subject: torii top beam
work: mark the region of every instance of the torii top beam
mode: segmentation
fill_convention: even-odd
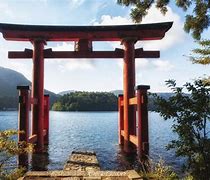
[[[129,37],[130,38],[136,38],[136,40],[158,40],[163,38],[165,34],[171,27],[173,23],[171,22],[166,22],[164,23],[142,24],[132,25],[128,25],[106,26],[52,26],[32,25],[28,25],[8,24],[0,23],[0,32],[2,32],[3,36],[6,40],[21,41],[30,41],[34,39],[40,38],[46,41],[77,41],[80,39],[86,39],[90,41],[120,41],[125,38]]]

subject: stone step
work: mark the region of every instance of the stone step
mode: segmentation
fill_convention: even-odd
[[[77,151],[73,151],[69,159],[64,166],[64,171],[74,170],[83,171],[99,171],[100,169],[99,163],[97,159],[96,154],[95,152],[85,151],[86,152]]]
[[[26,173],[24,177],[18,179],[21,180],[141,180],[141,178],[138,173],[134,170],[120,171],[101,171],[100,168],[95,152],[85,151],[84,152],[78,151],[77,152],[73,151],[69,159],[65,164],[63,170],[47,171],[30,171]]]

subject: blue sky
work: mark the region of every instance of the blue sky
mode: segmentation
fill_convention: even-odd
[[[142,23],[152,23],[159,22],[174,21],[173,27],[167,32],[165,38],[160,41],[155,41],[139,42],[135,44],[136,48],[142,47],[146,50],[160,50],[162,56],[158,59],[136,59],[136,84],[146,84],[151,86],[151,92],[164,92],[169,91],[165,85],[164,81],[168,79],[176,79],[179,86],[186,82],[205,75],[209,75],[210,66],[194,65],[186,57],[196,45],[190,35],[183,31],[184,13],[173,4],[170,4],[168,13],[164,17],[154,6]],[[107,25],[132,24],[129,14],[129,8],[120,6],[116,4],[116,0],[26,0],[0,0],[0,23],[28,24],[53,25]],[[108,59],[77,59],[71,60],[53,59],[45,60],[45,88],[54,92],[58,92],[66,90],[103,91],[122,89],[122,59]],[[25,48],[32,48],[31,43],[19,42],[5,41],[0,33],[0,65],[4,67],[10,68],[22,73],[30,80],[32,76],[32,59],[7,59],[7,52],[13,50],[22,50]],[[124,48],[118,42],[98,42],[94,44],[94,50],[112,50],[116,47]],[[61,42],[52,43],[48,42],[45,48],[51,47],[55,50],[73,50],[73,43]],[[210,29],[204,32],[204,39],[210,33]]]

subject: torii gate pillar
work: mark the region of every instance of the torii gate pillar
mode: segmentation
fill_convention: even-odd
[[[44,142],[43,129],[44,123],[43,125],[44,115],[44,47],[45,41],[41,39],[36,39],[32,41],[33,47],[34,45],[33,56],[33,73],[32,92],[33,103],[32,108],[32,135],[37,133],[37,145],[36,147],[37,151],[41,151],[44,147]]]
[[[135,47],[134,47],[136,40],[135,38],[127,38],[123,39],[122,43],[124,46],[124,50],[123,77],[123,81],[124,101],[124,151],[126,152],[130,152],[131,150],[130,148],[131,144],[129,140],[129,135],[133,134],[134,136],[136,133],[136,119],[134,106],[129,106],[129,99],[135,96]]]

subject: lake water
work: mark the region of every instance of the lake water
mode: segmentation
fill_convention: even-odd
[[[65,162],[73,150],[90,150],[96,152],[101,168],[105,170],[121,170],[133,168],[137,166],[138,162],[135,156],[127,156],[122,152],[120,147],[118,144],[118,112],[58,112],[50,111],[50,132],[48,150],[45,154],[34,156],[31,161],[30,169],[37,170],[48,170],[62,169]],[[150,157],[156,161],[160,159],[160,157],[164,159],[168,165],[172,166],[176,170],[178,170],[183,161],[175,156],[173,151],[166,151],[165,147],[170,141],[176,137],[170,129],[172,122],[170,121],[165,121],[160,117],[158,113],[153,112],[149,112],[149,125],[150,147]],[[0,130],[11,129],[17,129],[18,112],[14,111],[8,112],[0,112]]]

